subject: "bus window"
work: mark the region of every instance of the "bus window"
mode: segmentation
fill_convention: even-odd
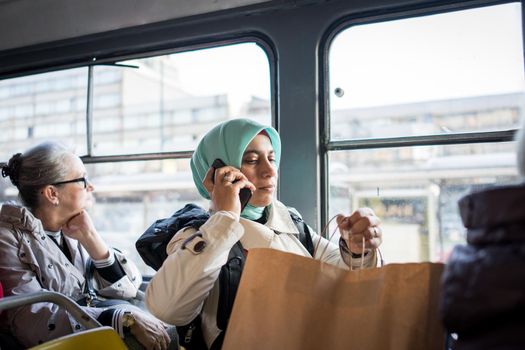
[[[231,45],[145,58],[122,61],[115,66],[96,66],[94,72],[93,155],[108,155],[171,151],[188,151],[195,147],[203,133],[220,121],[238,117],[246,117],[255,118],[262,122],[271,123],[270,108],[270,83],[269,62],[265,52],[256,43],[241,43]]]
[[[457,199],[470,189],[496,183],[503,184],[517,180],[514,142],[496,142],[488,139],[495,133],[519,127],[525,105],[521,19],[520,3],[507,4],[418,17],[352,26],[340,32],[332,42],[329,53],[329,113],[330,136],[328,158],[329,174],[328,194],[329,217],[365,205],[370,206],[383,221],[385,233],[383,248],[387,262],[446,261],[454,244],[464,243],[464,231],[456,205]],[[474,133],[469,143],[465,141],[467,133]],[[410,146],[402,144],[410,139]]]
[[[269,61],[263,50],[252,42],[227,46],[121,62],[138,68],[97,66],[94,81],[94,105],[93,124],[99,127],[93,131],[93,149],[94,155],[193,150],[204,133],[220,121],[237,117],[253,118],[271,125]],[[149,271],[135,252],[134,241],[157,219],[169,216],[189,202],[206,204],[198,194],[194,186],[188,159],[166,159],[158,161],[124,162],[105,164],[92,164],[89,169],[96,187],[95,222],[102,221],[106,223],[103,233],[117,246],[122,246],[135,255],[136,263],[143,267],[145,273]],[[106,106],[96,104],[102,97],[115,96]],[[97,79],[98,74],[108,76],[104,79]],[[117,95],[111,91],[121,91]]]
[[[384,232],[382,250],[388,262],[446,261],[454,245],[465,243],[465,233],[457,208],[457,200],[470,190],[483,187],[488,184],[513,182],[517,177],[515,147],[513,141],[499,144],[481,143],[469,145],[423,146],[404,148],[391,148],[330,152],[330,208],[333,214],[349,212],[354,208],[367,206],[373,208],[377,216],[381,218]]]

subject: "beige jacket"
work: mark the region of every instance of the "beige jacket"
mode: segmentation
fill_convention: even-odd
[[[73,265],[52,240],[45,234],[41,221],[33,216],[31,212],[26,208],[10,204],[3,204],[0,213],[0,277],[6,296],[19,295],[45,290],[59,292],[75,300],[83,298],[84,285],[87,260],[89,256],[83,247],[77,241],[64,236],[72,256]],[[83,329],[80,325],[62,309],[52,303],[39,303],[33,305],[10,310],[2,316],[3,327],[7,325],[23,345],[30,346]],[[116,250],[115,255],[126,275],[116,282],[110,283],[101,278],[95,270],[93,285],[100,295],[110,298],[127,299],[135,297],[142,280],[141,274],[133,263]],[[105,309],[99,308],[82,307],[95,318]]]
[[[150,282],[146,292],[146,304],[153,315],[167,323],[181,326],[189,323],[201,312],[204,339],[209,347],[220,333],[216,323],[216,316],[218,301],[218,278],[221,267],[226,263],[230,249],[239,239],[245,249],[260,248],[271,248],[304,256],[311,257],[298,238],[298,231],[289,214],[288,208],[279,201],[274,201],[265,225],[241,218],[232,213],[223,211],[215,213],[201,226],[199,230],[207,244],[206,248],[200,253],[193,252],[190,244],[190,249],[180,249],[183,241],[196,231],[190,227],[180,230],[172,239],[167,248],[168,257]],[[361,259],[351,259],[343,253],[343,257],[338,246],[310,230],[313,234],[313,244],[316,249],[314,258],[347,269],[350,263],[355,270],[361,266]],[[364,267],[376,266],[376,253],[365,256],[363,263]]]

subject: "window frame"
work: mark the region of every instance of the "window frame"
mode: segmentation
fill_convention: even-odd
[[[476,1],[453,4],[441,4],[426,6],[422,5],[409,7],[400,7],[381,14],[373,13],[364,13],[341,17],[333,23],[331,27],[326,31],[321,41],[319,67],[320,77],[319,81],[320,101],[319,105],[320,113],[320,172],[321,210],[320,217],[322,228],[329,222],[329,213],[330,179],[328,167],[329,161],[329,152],[368,149],[393,148],[423,146],[452,145],[483,143],[496,143],[513,141],[517,129],[493,131],[450,133],[445,134],[354,139],[348,140],[331,140],[329,74],[329,58],[331,45],[339,33],[354,26],[372,24],[418,17],[422,17],[505,4],[516,3],[521,3],[522,31],[525,24],[524,15],[525,7],[522,1]],[[522,41],[525,41],[525,35],[522,35]],[[525,44],[522,44],[525,51]]]
[[[84,76],[87,78],[87,83],[82,89],[86,94],[86,102],[81,112],[83,121],[86,126],[86,131],[84,136],[86,145],[86,153],[80,156],[84,164],[89,165],[94,164],[128,162],[136,161],[145,162],[150,162],[162,160],[186,160],[192,157],[194,149],[179,151],[114,154],[97,156],[93,155],[92,147],[94,134],[93,129],[94,95],[95,95],[94,78],[95,67],[102,66],[121,66],[124,70],[129,65],[117,63],[123,61],[156,57],[166,55],[218,48],[234,45],[247,43],[257,45],[265,55],[268,61],[269,85],[270,120],[273,126],[277,127],[277,81],[276,54],[272,41],[260,33],[243,34],[230,37],[203,42],[198,40],[194,43],[168,49],[145,51],[132,54],[114,56],[99,60],[95,60],[91,63],[87,64],[65,65],[51,66],[47,68],[9,76],[8,79],[16,79],[38,74],[58,72],[78,68],[87,68]],[[212,54],[209,59],[213,59]],[[0,80],[5,77],[0,76]]]
[[[165,55],[217,48],[231,45],[247,43],[253,43],[259,46],[267,56],[269,64],[270,80],[270,108],[272,115],[271,119],[274,126],[276,125],[277,113],[275,86],[277,84],[271,82],[276,78],[276,62],[273,47],[269,39],[261,35],[252,34],[250,35],[236,37],[232,39],[212,41],[184,46],[167,50],[162,50],[143,52],[132,55],[118,56],[99,61],[97,63],[88,65],[87,105],[86,112],[86,138],[87,154],[80,157],[85,164],[116,162],[158,160],[171,159],[186,159],[191,157],[194,150],[162,152],[134,153],[111,155],[96,156],[92,155],[93,135],[93,71],[95,66],[105,65],[126,67],[126,65],[115,62],[135,59],[139,59],[155,57]]]
[[[0,80],[22,78],[26,76],[78,68],[87,68],[86,102],[85,113],[86,137],[86,154],[79,156],[85,164],[116,162],[174,159],[184,159],[191,158],[194,150],[166,152],[130,153],[113,155],[94,156],[92,152],[93,138],[93,118],[94,88],[93,84],[94,72],[94,66],[119,66],[125,69],[130,65],[120,64],[118,62],[194,51],[217,48],[236,44],[253,43],[259,46],[268,58],[270,77],[270,108],[272,125],[277,129],[278,125],[277,120],[278,103],[277,98],[277,63],[275,46],[271,39],[261,32],[251,31],[242,33],[238,32],[225,35],[203,35],[205,37],[179,43],[174,41],[170,44],[159,44],[146,50],[142,49],[137,45],[138,49],[123,54],[114,52],[100,55],[104,58],[97,58],[96,53],[79,63],[70,58],[71,62],[47,65],[44,61],[42,66],[36,65],[36,68],[25,69],[4,74],[0,73]],[[126,33],[133,33],[136,28],[122,30]],[[77,39],[72,40],[82,45],[84,40]],[[128,47],[135,47],[130,43]]]

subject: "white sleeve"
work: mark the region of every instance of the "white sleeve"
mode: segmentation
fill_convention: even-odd
[[[142,281],[142,276],[136,265],[134,264],[132,260],[128,259],[125,254],[117,250],[110,249],[110,256],[114,256],[114,264],[119,264],[125,274],[112,283],[106,280],[101,276],[99,271],[96,268],[93,277],[94,287],[98,292],[101,295],[108,298],[125,299],[131,299],[136,297]]]
[[[363,257],[357,258],[352,258],[351,254],[346,246],[342,247],[336,244],[317,234],[313,229],[309,227],[312,237],[313,245],[315,249],[314,254],[314,259],[323,261],[347,270],[351,267],[352,270],[359,269],[361,266],[366,267],[373,267],[377,264],[376,253],[374,249]]]
[[[207,244],[200,253],[188,248],[182,249],[183,242],[197,232],[192,228],[181,229],[171,240],[167,249],[168,257],[150,282],[146,291],[146,304],[150,312],[158,318],[167,323],[180,326],[188,324],[200,313],[203,304],[219,275],[221,267],[227,262],[229,252],[233,246],[243,235],[244,230],[237,217],[232,213],[221,211],[211,216],[200,228],[198,233],[202,234],[202,239]]]

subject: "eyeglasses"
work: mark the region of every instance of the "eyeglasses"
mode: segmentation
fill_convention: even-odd
[[[59,185],[70,183],[81,182],[83,182],[84,186],[84,189],[86,189],[89,183],[89,181],[87,177],[80,177],[82,178],[78,178],[70,180],[58,182],[52,184],[50,184],[54,186]]]

